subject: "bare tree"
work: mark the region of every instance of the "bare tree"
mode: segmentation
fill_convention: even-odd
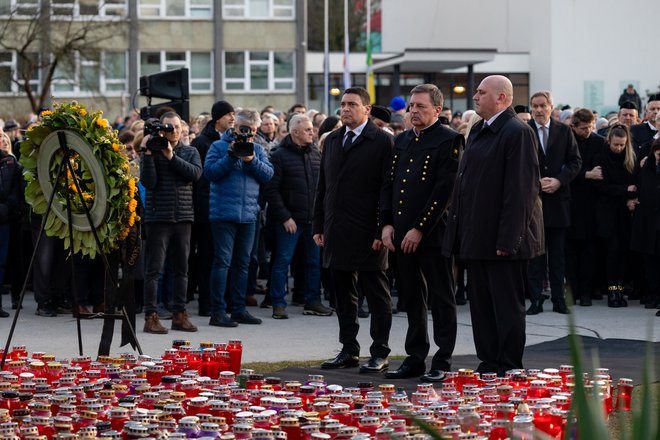
[[[102,46],[111,38],[126,32],[125,0],[72,1],[66,5],[50,0],[37,0],[33,1],[17,0],[9,3],[13,6],[0,6],[0,50],[16,54],[16,71],[10,73],[10,78],[2,79],[17,84],[20,91],[24,92],[34,112],[41,108],[50,104],[52,86],[55,80],[64,79],[73,72],[81,59],[93,59],[97,57]],[[58,77],[60,72],[65,78]]]

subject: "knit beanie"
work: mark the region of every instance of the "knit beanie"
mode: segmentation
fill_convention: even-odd
[[[229,113],[234,112],[234,109],[232,105],[226,101],[219,101],[213,104],[211,115],[212,115],[212,121],[217,121],[225,115]]]

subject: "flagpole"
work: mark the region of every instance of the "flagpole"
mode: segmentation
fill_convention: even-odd
[[[374,78],[372,68],[372,62],[373,64],[372,55],[371,28],[371,0],[367,0],[366,27],[366,48],[367,52],[366,69],[366,81],[367,89],[370,95],[371,101],[372,104],[376,102],[375,89]]]
[[[349,30],[349,19],[348,10],[349,4],[348,0],[344,0],[344,70],[343,74],[344,84],[344,89],[351,88],[351,80],[349,60],[350,51]]]
[[[323,60],[324,68],[324,111],[328,116],[330,113],[329,91],[330,89],[329,72],[330,68],[329,63],[329,21],[328,0],[324,0],[324,62]]]

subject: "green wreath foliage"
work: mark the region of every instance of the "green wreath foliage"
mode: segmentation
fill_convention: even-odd
[[[106,254],[119,247],[119,242],[127,237],[131,228],[139,219],[136,213],[137,202],[134,198],[136,189],[136,180],[131,175],[127,158],[123,152],[121,143],[101,111],[90,113],[85,107],[75,102],[54,105],[54,111],[46,110],[41,113],[41,123],[29,129],[20,147],[21,155],[20,162],[24,168],[24,178],[26,182],[25,197],[35,214],[45,215],[48,205],[48,200],[39,182],[38,169],[40,147],[49,134],[61,130],[70,130],[81,136],[86,142],[103,170],[105,182],[94,182],[89,165],[74,151],[70,156],[70,162],[80,184],[77,186],[70,171],[63,172],[57,182],[57,171],[62,159],[62,151],[56,152],[48,168],[49,178],[56,193],[54,203],[60,203],[66,211],[66,194],[70,198],[73,214],[84,214],[84,207],[80,199],[80,194],[89,208],[94,204],[96,193],[96,185],[107,185],[106,215],[96,228],[101,245],[99,249],[91,231],[73,229],[73,251],[94,258],[98,252]],[[47,235],[64,239],[65,248],[69,248],[69,226],[51,211],[45,225],[45,231]]]

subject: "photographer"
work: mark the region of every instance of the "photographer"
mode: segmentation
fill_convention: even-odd
[[[146,189],[146,198],[144,219],[146,226],[146,262],[144,306],[145,314],[144,331],[148,333],[165,334],[169,331],[160,324],[157,312],[156,301],[159,277],[163,269],[168,250],[171,246],[170,256],[174,272],[173,309],[172,329],[193,332],[198,330],[189,320],[185,309],[187,285],[188,257],[190,246],[191,225],[194,220],[192,186],[202,175],[202,167],[199,154],[194,147],[183,145],[181,141],[182,126],[180,117],[174,112],[167,112],[162,115],[159,122],[146,121],[145,134],[142,144],[143,151],[141,161],[141,182]]]
[[[254,241],[257,217],[260,210],[258,203],[259,186],[268,182],[273,175],[273,169],[262,146],[258,144],[250,142],[261,122],[258,112],[251,110],[243,110],[236,115],[237,130],[228,130],[222,135],[220,140],[213,143],[206,157],[204,168],[204,176],[210,183],[209,215],[214,241],[214,258],[211,276],[211,303],[212,313],[209,325],[225,327],[234,327],[238,324],[260,324],[261,320],[254,317],[247,312],[245,301],[249,260]],[[232,311],[231,318],[226,314],[227,306],[224,299],[227,286],[227,277],[231,267],[231,289]]]

